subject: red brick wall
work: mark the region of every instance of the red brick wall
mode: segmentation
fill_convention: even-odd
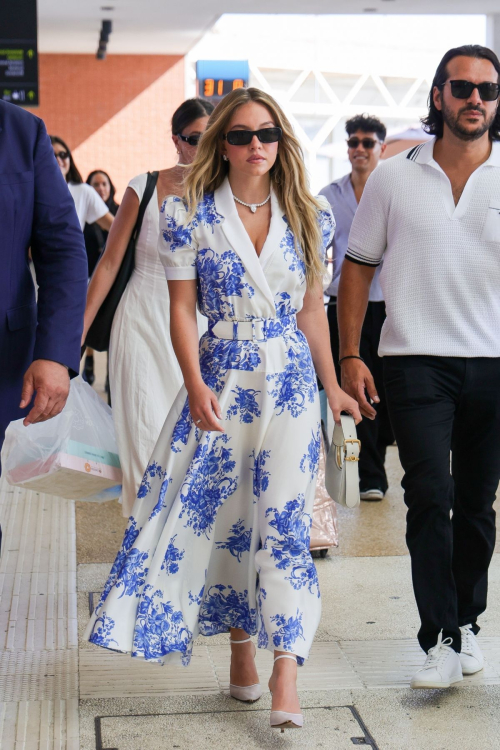
[[[160,169],[174,164],[176,155],[170,137],[170,119],[173,112],[184,98],[184,64],[182,56],[144,55],[110,55],[103,61],[97,61],[94,55],[66,54],[40,54],[40,107],[31,110],[44,120],[49,133],[58,135],[67,142],[84,179],[91,170],[99,168],[109,172],[120,198],[130,178],[139,173],[151,169]]]

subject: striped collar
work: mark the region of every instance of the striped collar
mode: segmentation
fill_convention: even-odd
[[[433,155],[434,145],[436,138],[432,138],[426,142],[416,145],[407,152],[406,158],[417,163],[424,164],[431,164],[434,160]],[[489,158],[480,166],[487,166],[500,167],[500,142],[494,140]]]

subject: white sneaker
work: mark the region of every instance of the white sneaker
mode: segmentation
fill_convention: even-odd
[[[462,670],[459,655],[451,646],[452,642],[452,638],[447,638],[443,641],[440,633],[437,645],[429,650],[424,666],[415,673],[410,685],[412,689],[431,689],[448,688],[453,684],[463,680]]]
[[[472,630],[472,626],[469,625],[460,627],[462,642],[461,652],[459,656],[462,668],[463,675],[471,675],[483,669],[484,665],[484,658],[475,635]]]
[[[372,489],[368,489],[360,492],[360,499],[364,501],[381,501],[384,497],[384,493],[379,489],[374,488]]]

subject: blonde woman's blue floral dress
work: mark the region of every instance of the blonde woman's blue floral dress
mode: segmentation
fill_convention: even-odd
[[[308,548],[320,445],[320,412],[315,373],[307,340],[297,326],[296,314],[302,307],[306,284],[304,263],[286,219],[273,193],[270,232],[258,257],[235,208],[228,180],[213,194],[207,194],[190,222],[183,202],[177,197],[167,198],[161,210],[159,251],[168,280],[197,279],[199,309],[209,320],[209,329],[199,342],[202,378],[218,397],[223,417],[224,433],[200,431],[192,421],[184,386],[167,418],[141,484],[124,539],[98,605],[85,635],[94,644],[153,661],[189,663],[195,637],[215,635],[237,626],[258,637],[259,647],[296,653],[300,664],[307,657],[320,619],[320,596],[317,573]],[[334,218],[326,201],[318,215],[325,249],[334,234]]]

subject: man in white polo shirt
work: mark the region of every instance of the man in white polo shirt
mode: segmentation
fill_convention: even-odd
[[[387,318],[382,331],[379,352],[384,358],[385,395],[405,475],[403,481],[407,514],[407,542],[411,556],[414,591],[422,623],[417,637],[428,658],[412,680],[412,688],[445,688],[484,667],[482,654],[477,640],[477,618],[486,609],[488,569],[495,543],[495,513],[492,507],[500,477],[500,166],[499,59],[489,48],[469,45],[448,51],[437,69],[430,95],[429,113],[423,124],[435,138],[385,162],[369,178],[353,223],[339,289],[338,309],[340,333],[343,388],[358,400],[363,415],[373,418],[378,397],[370,371],[359,358],[359,342],[370,286],[376,267],[384,260],[380,281],[386,302]]]

